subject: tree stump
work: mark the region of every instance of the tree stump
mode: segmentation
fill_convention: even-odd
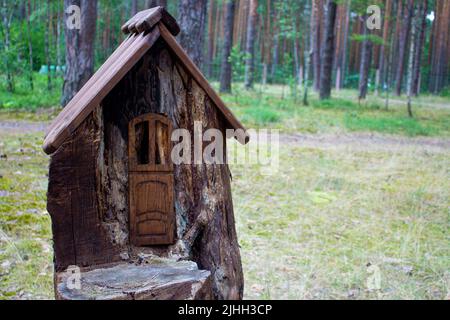
[[[196,263],[187,261],[178,262],[167,260],[145,262],[139,265],[126,263],[95,269],[90,271],[82,272],[78,289],[70,286],[72,274],[64,272],[57,274],[56,297],[60,300],[186,300],[211,299],[211,279],[209,271],[199,270]]]

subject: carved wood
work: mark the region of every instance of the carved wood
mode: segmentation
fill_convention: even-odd
[[[162,115],[149,113],[142,115],[130,121],[128,130],[129,134],[129,180],[130,214],[130,235],[132,244],[139,246],[174,244],[175,222],[173,196],[174,191],[173,184],[173,168],[170,156],[172,126],[169,119]]]
[[[166,115],[173,127],[193,131],[195,121],[200,121],[204,131],[210,128],[216,128],[225,132],[230,123],[195,78],[163,40],[159,39],[154,45],[109,93],[101,103],[71,135],[52,157],[50,167],[48,209],[52,217],[55,248],[55,265],[58,272],[72,264],[91,267],[122,260],[129,262],[137,261],[142,254],[196,261],[200,269],[211,271],[212,299],[241,299],[243,294],[243,277],[233,211],[229,169],[227,165],[200,165],[190,164],[173,166],[173,181],[176,230],[175,244],[146,247],[137,246],[130,241],[129,219],[130,215],[130,177],[128,148],[129,144],[129,122],[138,117],[149,113]]]

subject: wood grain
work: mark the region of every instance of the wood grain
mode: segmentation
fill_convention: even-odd
[[[130,233],[131,242],[137,246],[162,245],[173,244],[175,236],[175,219],[173,195],[174,195],[173,168],[170,157],[171,146],[170,135],[172,131],[172,124],[167,117],[159,114],[149,113],[134,118],[129,124],[129,144],[128,148],[129,162]],[[144,144],[148,149],[139,151],[148,153],[148,163],[140,164],[136,142],[138,136],[136,130],[139,123],[147,127],[148,135],[144,137],[149,140]],[[163,134],[162,125],[167,129]]]
[[[98,81],[92,86],[88,88],[85,94],[81,95],[66,113],[64,117],[56,119],[52,130],[47,136],[44,142],[44,151],[49,154],[57,150],[57,149],[83,121],[103,99],[117,84],[136,63],[151,47],[159,37],[159,31],[155,29],[153,32],[146,35],[142,34],[135,36],[136,38],[124,51],[116,60],[112,60],[110,65],[105,66],[105,70],[103,76],[98,78]]]
[[[57,274],[56,295],[57,300],[200,300],[211,299],[211,276],[209,271],[199,270],[195,263],[182,261],[179,262],[163,259],[143,265],[125,264],[100,268],[82,273],[80,290],[67,288],[68,276],[64,273]]]
[[[139,12],[129,20],[122,26],[122,32],[126,34],[133,33],[142,33],[150,31],[155,25],[162,22],[175,37],[180,33],[180,28],[174,17],[169,14],[163,7],[160,6]]]
[[[248,143],[250,138],[244,127],[240,122],[226,106],[222,100],[211,86],[200,70],[198,68],[192,61],[182,47],[178,43],[174,37],[164,25],[165,24],[158,24],[162,38],[166,41],[168,45],[174,52],[191,75],[209,96],[217,108],[222,112],[230,126],[230,129],[241,130],[245,133],[236,137],[237,140],[242,144]]]

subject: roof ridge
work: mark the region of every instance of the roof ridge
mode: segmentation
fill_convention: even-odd
[[[169,14],[163,6],[156,7],[141,11],[137,13],[123,25],[121,29],[123,33],[127,34],[132,33],[142,33],[149,32],[154,26],[161,21],[174,36],[178,35],[180,31],[180,28],[176,20],[173,16]]]
[[[248,133],[239,121],[227,107],[197,67],[188,56],[184,50],[177,42],[173,34],[160,17],[157,23],[147,32],[132,33],[115,51],[75,96],[57,117],[53,121],[48,130],[45,139],[43,149],[48,154],[52,154],[69,138],[86,118],[101,102],[105,97],[154,44],[157,40],[161,37],[170,49],[178,58],[182,64],[208,96],[217,109],[221,112],[230,128],[238,129],[236,138],[241,144],[246,144],[249,139]],[[148,16],[148,12],[139,16],[138,21]],[[150,14],[154,16],[156,12],[164,12],[159,9]]]

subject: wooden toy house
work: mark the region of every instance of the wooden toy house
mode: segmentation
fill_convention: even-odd
[[[55,287],[56,297],[60,299],[241,299],[243,292],[243,278],[231,196],[229,167],[225,164],[173,164],[171,158],[171,134],[174,129],[185,129],[192,133],[196,122],[201,124],[203,131],[213,127],[224,133],[228,129],[245,130],[211,87],[208,82],[174,38],[180,31],[175,20],[161,6],[138,13],[121,28],[128,36],[117,49],[70,102],[49,127],[44,144],[44,151],[51,156],[49,172],[48,210],[51,215],[54,245]],[[71,265],[81,269],[80,288],[67,285],[73,274],[67,270]],[[236,138],[243,144],[249,139],[243,133]]]

